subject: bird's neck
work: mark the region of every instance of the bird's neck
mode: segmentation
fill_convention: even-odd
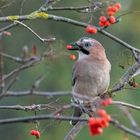
[[[78,59],[82,59],[87,57],[89,55],[82,53],[84,52],[79,51],[78,54]]]
[[[94,58],[95,59],[102,60],[106,59],[105,49],[101,46],[97,45],[98,46],[94,46],[92,50],[90,52],[90,56]]]

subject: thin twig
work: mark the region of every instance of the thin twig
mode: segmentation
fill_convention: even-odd
[[[47,41],[51,42],[49,41],[55,41],[56,39],[57,38],[46,39],[41,37],[32,29],[28,26],[22,22],[18,21],[14,21],[14,22],[19,24],[26,28],[34,34],[40,41],[44,43],[45,42],[49,42]]]
[[[3,56],[1,54],[3,51],[1,47],[0,49],[0,95],[3,91],[4,92],[5,83],[4,76],[4,72],[3,74],[4,70],[3,72],[4,68],[4,63]]]
[[[13,56],[10,55],[2,52],[0,52],[0,56],[1,55],[5,57],[18,63],[22,63],[23,61],[21,58]]]
[[[4,76],[4,80],[6,80],[10,77],[16,73],[20,71],[31,67],[39,63],[40,61],[40,59],[37,59],[33,60],[29,62],[26,64],[22,65],[18,68],[15,69],[8,74]]]
[[[140,106],[138,106],[131,104],[119,101],[112,101],[112,104],[110,105],[119,105],[131,108],[131,109],[140,110]]]
[[[140,138],[140,133],[135,131],[135,130],[130,129],[127,127],[119,123],[121,122],[117,121],[119,120],[111,119],[110,123],[116,127],[129,134],[137,137]]]
[[[17,23],[12,23],[0,29],[0,33],[4,31],[6,31],[12,28],[17,26],[19,24]]]
[[[75,9],[75,11],[79,10],[77,11],[82,10],[84,10],[88,8],[89,8],[89,6],[85,6],[73,7],[72,6],[66,7],[53,7],[52,6],[45,8],[43,7],[39,10],[43,12],[52,11],[59,11],[64,10],[68,10],[72,11],[70,10],[74,11]]]
[[[129,120],[133,129],[133,130],[138,131],[140,130],[137,123],[131,113],[132,112],[129,112],[128,108],[125,106],[118,106],[119,108]]]

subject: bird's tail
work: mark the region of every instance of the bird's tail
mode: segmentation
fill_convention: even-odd
[[[74,110],[73,117],[80,117],[82,115],[82,111],[79,107],[75,107]],[[77,125],[75,124],[79,121],[77,120],[72,120],[70,123],[73,125]]]

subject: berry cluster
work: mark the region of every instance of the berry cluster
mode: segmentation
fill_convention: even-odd
[[[102,106],[107,106],[111,104],[112,102],[112,98],[106,98],[108,99],[104,99],[101,103]]]
[[[108,19],[104,16],[101,16],[100,18],[99,25],[102,27],[110,26],[110,25],[115,23],[116,22],[116,18],[114,16],[110,16]]]
[[[38,139],[40,138],[40,132],[37,130],[32,130],[31,129],[30,134],[34,136]]]
[[[115,5],[110,6],[107,8],[107,12],[108,16],[112,16],[121,9],[121,5],[118,1]]]
[[[116,21],[116,17],[115,19],[114,14],[120,10],[121,6],[121,4],[117,2],[116,4],[111,6],[107,7],[107,15],[110,17],[106,18],[105,16],[101,16],[99,20],[99,24],[101,27],[105,27],[110,26],[110,25],[115,23]]]
[[[109,126],[109,122],[111,118],[110,119],[110,115],[107,114],[105,110],[100,109],[99,111],[98,109],[98,113],[99,117],[94,118],[94,117],[89,118],[88,123],[89,130],[91,135],[93,136],[98,135],[102,133],[103,133],[103,128],[105,128]]]

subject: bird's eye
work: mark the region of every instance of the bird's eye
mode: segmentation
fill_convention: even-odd
[[[85,44],[85,47],[89,47],[90,45],[89,41],[88,43],[87,41]]]

